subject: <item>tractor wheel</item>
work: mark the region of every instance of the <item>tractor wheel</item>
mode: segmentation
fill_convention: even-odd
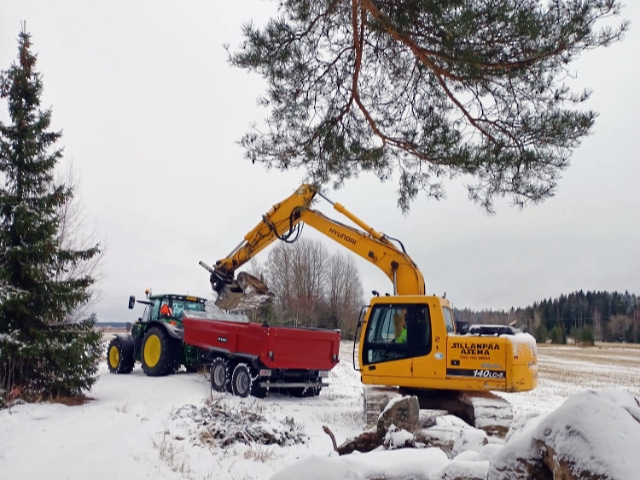
[[[134,345],[133,338],[129,337],[125,339],[118,337],[114,337],[109,343],[107,351],[107,362],[110,373],[123,374],[128,374],[133,370],[135,361],[134,356]]]
[[[233,394],[243,398],[248,396],[251,391],[252,380],[249,366],[245,363],[240,363],[234,368],[231,380],[231,389]]]
[[[222,357],[216,357],[211,364],[210,379],[212,389],[218,392],[225,392],[229,391],[229,364],[228,360]]]
[[[169,336],[164,328],[157,326],[153,326],[148,330],[143,339],[141,357],[143,370],[147,376],[162,376],[170,374],[176,370],[180,363],[179,359],[180,347],[178,341]]]

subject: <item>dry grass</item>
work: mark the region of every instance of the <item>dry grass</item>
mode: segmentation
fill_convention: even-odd
[[[192,472],[188,461],[188,457],[184,452],[183,448],[179,447],[172,439],[169,431],[165,430],[160,438],[153,439],[153,445],[158,451],[159,457],[163,462],[167,464],[172,471],[182,474],[183,477],[191,479],[192,477]]]
[[[267,447],[258,445],[254,445],[245,451],[243,455],[245,459],[250,459],[257,462],[265,463],[271,460],[277,459],[277,456],[273,450]]]

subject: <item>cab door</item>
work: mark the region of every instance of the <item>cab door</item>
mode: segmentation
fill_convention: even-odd
[[[412,362],[408,331],[403,335],[403,329],[406,323],[407,306],[402,304],[376,304],[371,309],[364,334],[361,358],[361,371],[363,382],[368,383],[385,383],[373,377],[392,377],[398,379],[405,378],[409,380],[412,376]],[[398,384],[398,382],[392,382],[389,384]]]
[[[444,377],[446,346],[446,337],[439,338],[438,330],[433,323],[438,317],[435,310],[435,305],[430,308],[430,304],[416,304],[414,307],[411,327],[409,331],[413,347],[413,386],[420,388],[430,388],[435,386],[432,382],[436,379]]]

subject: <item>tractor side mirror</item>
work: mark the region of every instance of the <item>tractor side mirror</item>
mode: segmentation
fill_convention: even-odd
[[[135,304],[135,296],[130,296],[129,298],[128,307],[129,309],[133,309]]]

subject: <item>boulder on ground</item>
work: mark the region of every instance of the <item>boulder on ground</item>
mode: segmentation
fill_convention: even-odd
[[[640,457],[636,451],[640,442],[640,407],[636,399],[628,393],[618,390],[595,391],[589,390],[574,395],[556,410],[545,416],[532,416],[524,419],[509,432],[504,448],[491,459],[487,480],[550,480],[554,479],[569,480],[626,480],[637,477],[640,470]]]
[[[441,448],[452,459],[463,451],[478,451],[489,443],[490,438],[485,431],[472,427],[458,417],[451,415],[444,415],[435,418],[435,424],[426,428],[421,428],[414,432],[414,441],[428,446]],[[491,438],[493,442],[502,442],[501,439]]]
[[[380,415],[377,422],[377,432],[383,439],[392,424],[399,430],[405,430],[412,433],[416,430],[419,424],[419,413],[420,409],[418,400],[416,396],[404,396],[404,397],[392,399],[386,406],[384,410]]]

